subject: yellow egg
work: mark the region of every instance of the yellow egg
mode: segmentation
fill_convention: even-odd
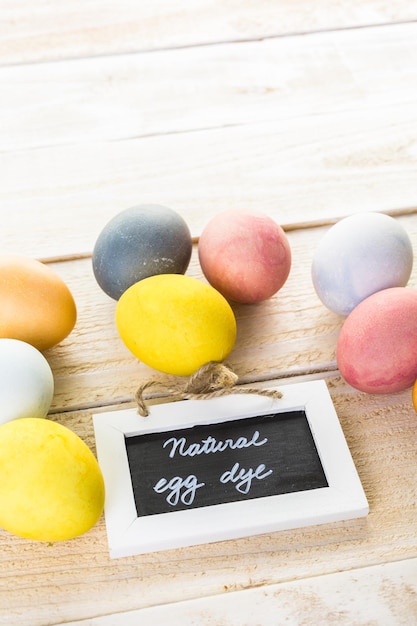
[[[64,339],[73,330],[76,320],[76,306],[72,295],[66,284],[49,266],[34,259],[16,255],[0,255],[0,337],[25,341],[41,351],[50,348]]]
[[[102,513],[104,504],[104,481],[97,461],[90,449],[74,432],[60,424],[40,418],[23,418],[0,425],[0,526],[11,533],[28,539],[51,542],[70,539],[82,534],[91,528],[98,520]]]
[[[116,324],[120,335],[125,344],[136,357],[156,370],[175,375],[191,375],[201,366],[210,361],[222,361],[228,356],[234,345],[236,337],[236,322],[233,311],[227,301],[217,290],[197,279],[182,275],[165,274],[146,278],[131,286],[119,299],[116,310]]]

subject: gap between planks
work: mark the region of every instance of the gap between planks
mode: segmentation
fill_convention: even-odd
[[[97,59],[109,57],[119,57],[171,51],[213,47],[223,45],[233,45],[241,43],[253,43],[271,40],[276,40],[319,35],[324,34],[357,30],[372,29],[413,24],[417,23],[417,19],[405,19],[394,21],[372,22],[360,24],[355,24],[344,26],[333,26],[311,29],[312,30],[302,29],[299,30],[295,29],[287,32],[266,34],[262,34],[250,37],[231,37],[209,41],[198,41],[181,44],[174,43],[163,46],[147,47],[136,49],[130,49],[115,51],[92,52],[82,55],[74,55],[60,56],[56,58],[44,58],[11,62],[0,62],[0,67],[17,67],[65,62],[74,60],[79,61],[91,59]]]
[[[290,232],[299,230],[319,228],[326,226],[332,226],[348,215],[343,217],[339,217],[304,221],[285,224],[281,224],[281,226],[285,232]],[[92,251],[87,251],[85,252],[53,256],[39,257],[37,260],[43,263],[48,264],[77,261],[78,260],[87,259],[92,257]],[[392,209],[388,211],[379,211],[392,217],[398,217],[417,214],[417,207],[403,207],[405,208]],[[199,241],[199,236],[193,236],[192,242],[195,246]]]
[[[240,378],[236,386],[251,386],[256,385],[262,388],[280,386],[325,378],[326,379],[340,378],[340,374],[335,361],[330,363],[322,365],[316,368],[306,368],[302,367],[281,372],[275,371],[263,376],[253,376],[255,377],[244,376]],[[110,411],[131,408],[136,405],[133,395],[126,397],[119,397],[112,400],[107,399],[106,401],[101,400],[94,402],[62,406],[50,409],[48,415],[60,415],[82,411],[91,411],[95,410]],[[164,382],[161,382],[160,387],[162,391],[151,393],[149,395],[145,394],[146,404],[150,406],[157,404],[172,402],[177,401],[178,397],[171,393],[163,390]],[[170,386],[169,381],[166,381],[166,387]]]

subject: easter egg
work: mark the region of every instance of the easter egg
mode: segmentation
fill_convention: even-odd
[[[337,364],[342,376],[351,386],[368,393],[387,393],[399,391],[409,388],[417,378],[417,291],[406,287],[397,287],[380,291],[363,300],[346,318],[339,334],[336,352]]]
[[[291,251],[288,240],[282,228],[268,216],[258,213],[233,210],[228,210],[214,216],[204,229],[198,242],[198,252],[201,268],[208,282],[228,299],[238,303],[255,303],[267,299],[277,292],[285,283],[289,274],[291,265]]]
[[[162,274],[184,274],[189,264],[192,250],[192,239],[188,226],[182,217],[170,208],[154,204],[147,204],[132,207],[123,211],[110,220],[99,235],[94,247],[92,259],[94,274],[98,284],[106,294],[116,300],[133,284],[150,276]]]
[[[197,279],[187,276],[166,274],[147,278],[130,287],[119,299],[116,309],[116,323],[118,331],[124,343],[137,358],[156,370],[175,375],[191,375],[201,366],[210,361],[222,361],[228,356],[234,345],[236,337],[236,322],[233,311],[225,298],[211,286]]]
[[[416,412],[417,412],[417,378],[413,385],[412,390],[412,400],[413,406]]]
[[[17,339],[28,343],[41,351],[45,350],[59,343],[73,330],[76,320],[76,307],[72,294],[65,283],[49,266],[34,259],[16,255],[0,255],[0,337],[5,338]]]
[[[319,244],[314,254],[312,265],[312,279],[315,290],[322,303],[333,312],[346,316],[365,298],[378,291],[392,287],[404,287],[408,281],[413,267],[413,250],[409,236],[400,223],[390,216],[380,213],[363,213],[346,217],[330,228]]]
[[[49,420],[34,418],[23,418],[18,420],[14,420],[0,426],[0,526],[18,536],[34,540],[52,542],[70,539],[85,533],[97,522],[102,513],[104,504],[104,481],[97,461],[90,449],[74,432],[62,425]]]
[[[54,381],[52,372],[47,360],[38,350],[28,343],[12,339],[0,338],[0,424],[17,418],[28,417],[45,418],[48,412],[52,401],[54,390]]]

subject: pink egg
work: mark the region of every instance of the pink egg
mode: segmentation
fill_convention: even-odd
[[[209,222],[202,232],[198,246],[198,251],[201,268],[208,282],[228,299],[240,303],[256,303],[271,297],[284,285],[289,275],[291,264],[291,249],[287,238],[282,228],[268,216],[259,213],[229,210],[218,214]]]
[[[368,393],[390,393],[404,390],[412,386],[417,377],[417,291],[406,287],[396,287],[380,291],[368,297],[355,307],[345,320],[338,339],[336,354],[338,367],[342,376],[351,386]]]

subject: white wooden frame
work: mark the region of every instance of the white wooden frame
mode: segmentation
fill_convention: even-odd
[[[106,489],[105,513],[109,550],[112,558],[237,538],[287,529],[366,516],[369,510],[368,503],[347,445],[325,381],[320,380],[278,387],[284,396],[278,400],[258,395],[230,395],[215,399],[182,401],[151,406],[149,417],[141,417],[134,408],[93,415],[98,460],[103,473]],[[125,436],[185,428],[199,424],[210,424],[292,410],[305,410],[314,441],[328,482],[328,487],[267,497],[139,517],[137,515],[125,443]]]

